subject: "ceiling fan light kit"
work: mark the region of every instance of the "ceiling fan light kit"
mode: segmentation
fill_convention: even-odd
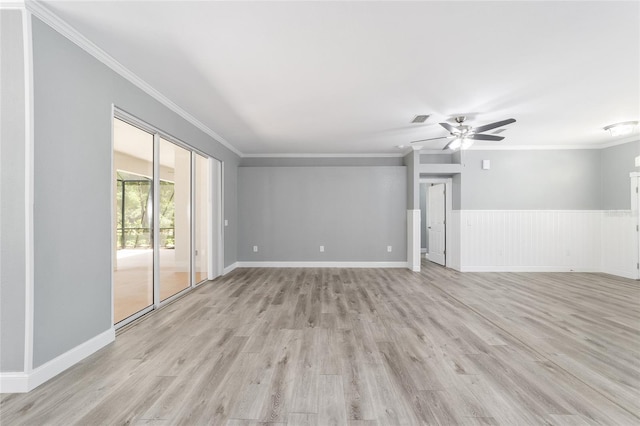
[[[410,142],[415,143],[448,138],[454,138],[442,149],[445,150],[449,149],[454,151],[458,149],[464,150],[470,148],[476,140],[499,141],[503,140],[504,136],[490,135],[481,133],[516,122],[516,120],[512,118],[477,127],[473,127],[468,125],[463,124],[466,118],[465,116],[459,116],[454,118],[458,125],[454,126],[445,122],[439,124],[450,133],[450,136],[446,136],[426,139]]]
[[[623,136],[628,135],[632,133],[637,125],[638,125],[638,121],[628,121],[626,122],[622,122],[609,125],[603,128],[605,131],[609,131],[612,137]]]

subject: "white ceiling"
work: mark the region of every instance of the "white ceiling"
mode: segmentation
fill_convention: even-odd
[[[601,129],[606,125],[640,118],[640,2],[562,2],[306,2],[48,1],[46,6],[110,55],[245,154],[333,154],[400,153],[397,147],[413,140],[447,135],[437,123],[463,113],[469,117],[469,124],[479,125],[512,117],[518,120],[503,132],[504,142],[479,142],[475,145],[508,147],[529,146],[596,146],[616,141]],[[409,123],[418,114],[432,115],[423,125]],[[446,139],[423,144],[425,149],[441,149]]]

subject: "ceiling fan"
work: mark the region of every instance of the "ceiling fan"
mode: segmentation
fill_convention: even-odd
[[[477,127],[468,126],[463,124],[466,118],[465,116],[459,116],[454,118],[458,126],[453,126],[448,123],[438,123],[450,133],[450,136],[446,136],[426,139],[410,142],[415,143],[448,138],[452,139],[442,150],[450,149],[452,150],[463,149],[467,149],[473,144],[475,140],[500,141],[505,137],[495,135],[481,134],[484,132],[513,123],[517,120],[512,118]]]

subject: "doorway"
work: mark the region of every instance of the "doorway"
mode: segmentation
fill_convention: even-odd
[[[214,236],[221,238],[220,231],[214,232],[214,224],[221,223],[215,216],[220,212],[212,203],[221,204],[221,200],[212,198],[213,193],[220,194],[221,175],[212,171],[220,169],[219,162],[166,135],[125,113],[115,110],[113,122],[114,234],[113,255],[113,323],[118,328],[171,301],[198,285],[221,274],[219,263],[221,242],[214,241]]]
[[[450,262],[448,254],[451,246],[448,236],[451,230],[450,221],[452,206],[452,178],[420,178],[420,199],[421,221],[421,250],[427,260],[443,266],[449,266]]]

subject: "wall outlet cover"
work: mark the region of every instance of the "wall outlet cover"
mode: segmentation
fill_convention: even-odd
[[[255,245],[253,247],[253,252],[258,252],[258,247],[259,246]]]

